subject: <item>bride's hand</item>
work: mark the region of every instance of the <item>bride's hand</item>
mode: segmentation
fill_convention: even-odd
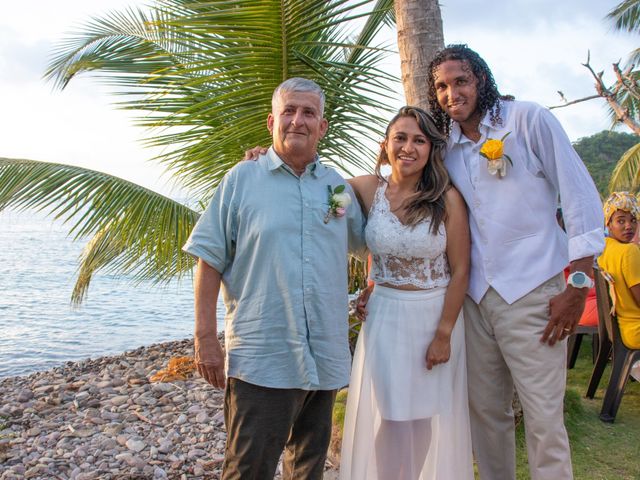
[[[373,283],[364,288],[360,293],[356,301],[356,305],[355,314],[356,318],[362,322],[364,322],[368,313],[366,306],[368,302],[370,296],[374,287]]]
[[[257,146],[253,148],[245,151],[243,161],[256,161],[260,155],[265,155],[268,150],[269,149],[264,147],[258,146]]]
[[[429,345],[426,355],[426,364],[427,370],[431,370],[436,365],[445,363],[449,360],[451,352],[450,338],[436,336]]]

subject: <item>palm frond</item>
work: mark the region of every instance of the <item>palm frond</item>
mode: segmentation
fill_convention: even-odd
[[[72,302],[76,305],[80,304],[86,298],[91,281],[95,272],[114,261],[126,250],[125,245],[120,238],[115,238],[109,234],[109,224],[95,234],[86,245],[80,257],[80,264],[78,270],[78,274],[72,294]]]
[[[636,48],[630,52],[627,62],[628,65],[640,65],[640,48]]]
[[[77,74],[88,71],[117,86],[123,99],[118,106],[140,112],[138,124],[159,130],[146,141],[150,145],[166,147],[166,151],[156,159],[199,197],[205,197],[248,147],[271,143],[266,124],[272,91],[282,80],[294,76],[313,78],[324,88],[327,97],[326,114],[331,127],[320,147],[321,154],[330,162],[347,171],[354,167],[370,169],[374,154],[366,148],[351,149],[353,135],[363,134],[362,141],[380,138],[389,110],[389,100],[397,90],[397,80],[377,67],[388,52],[388,48],[371,44],[379,30],[388,22],[393,10],[392,0],[329,0],[237,0],[215,1],[162,0],[148,13],[132,10],[95,19],[86,26],[84,34],[75,34],[60,45],[47,73],[62,88]],[[363,19],[365,24],[354,37],[348,32]],[[358,120],[354,125],[352,110],[357,110]]]
[[[609,186],[609,192],[620,191],[625,191],[636,192],[640,191],[640,142],[625,152],[617,163],[612,174]]]
[[[128,9],[122,12],[112,12],[101,18],[96,18],[87,23],[83,32],[74,32],[56,45],[52,52],[52,57],[44,75],[45,79],[52,80],[57,88],[64,89],[71,79],[83,72],[100,71],[107,75],[119,73],[122,85],[139,85],[139,75],[151,75],[155,72],[168,68],[172,64],[167,62],[166,55],[167,51],[163,49],[160,33],[157,26],[161,20],[140,9]],[[124,62],[136,68],[127,75],[121,70]]]
[[[107,174],[79,167],[28,160],[0,158],[0,211],[8,207],[20,210],[31,209],[42,210],[70,225],[70,232],[77,239],[94,235],[83,255],[79,283],[88,285],[93,273],[108,266],[108,271],[120,275],[130,275],[134,281],[148,280],[163,282],[190,272],[193,265],[192,259],[181,250],[199,215],[193,210],[169,198],[130,182]],[[74,298],[82,298],[82,288],[77,288],[78,296],[74,293]]]
[[[624,0],[614,8],[607,14],[607,19],[611,20],[617,30],[640,33],[640,0]]]

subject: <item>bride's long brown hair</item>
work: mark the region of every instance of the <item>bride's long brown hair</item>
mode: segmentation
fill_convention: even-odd
[[[431,147],[427,162],[422,172],[420,179],[416,185],[416,192],[404,201],[403,207],[406,213],[405,220],[406,225],[414,226],[427,218],[431,217],[431,234],[437,234],[440,225],[446,218],[444,195],[451,185],[448,173],[443,162],[446,145],[446,140],[444,136],[436,127],[435,122],[431,115],[418,107],[404,106],[399,111],[392,119],[387,127],[384,140],[388,141],[389,132],[392,127],[400,118],[407,117],[414,118],[423,134],[431,141]],[[386,181],[381,173],[381,166],[390,163],[385,148],[381,148],[375,169],[375,173],[382,181]]]

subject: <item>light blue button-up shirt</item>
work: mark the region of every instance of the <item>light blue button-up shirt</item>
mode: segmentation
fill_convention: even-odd
[[[347,260],[348,250],[360,253],[364,251],[364,218],[351,189],[342,177],[316,159],[299,178],[271,149],[255,162],[241,162],[229,171],[218,187],[210,204],[196,225],[183,250],[201,259],[222,274],[222,290],[227,311],[225,318],[225,345],[227,353],[227,376],[265,387],[327,390],[342,387],[348,383],[351,358],[348,343],[348,309]],[[324,224],[328,208],[328,186],[334,187],[345,184],[353,200],[344,217],[332,217]]]

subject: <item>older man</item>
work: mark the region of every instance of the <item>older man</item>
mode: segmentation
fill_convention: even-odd
[[[331,415],[336,390],[348,383],[350,364],[347,313],[347,253],[349,248],[363,249],[363,218],[351,189],[337,173],[318,161],[317,146],[329,126],[323,117],[324,95],[317,83],[301,78],[291,78],[275,89],[267,125],[273,140],[273,146],[255,162],[243,162],[235,166],[220,183],[210,204],[194,229],[184,249],[198,258],[195,286],[195,353],[199,372],[213,387],[226,388],[224,409],[227,432],[223,479],[272,479],[284,448],[284,478],[321,479],[331,431]],[[227,311],[225,326],[226,364],[216,329],[216,303],[221,282]]]
[[[429,67],[429,103],[439,126],[449,138],[445,163],[454,184],[463,195],[468,206],[472,244],[469,295],[464,307],[473,448],[482,480],[515,480],[515,444],[512,399],[514,383],[523,407],[530,473],[533,480],[567,480],[572,478],[570,451],[563,419],[563,401],[565,386],[566,339],[577,327],[591,281],[593,259],[603,248],[603,221],[599,198],[594,184],[559,123],[549,111],[533,103],[515,101],[512,97],[500,95],[488,66],[478,54],[464,45],[452,45],[438,53]],[[554,214],[560,196],[567,234],[558,225]],[[569,262],[571,270],[567,286],[564,282],[563,269]]]

